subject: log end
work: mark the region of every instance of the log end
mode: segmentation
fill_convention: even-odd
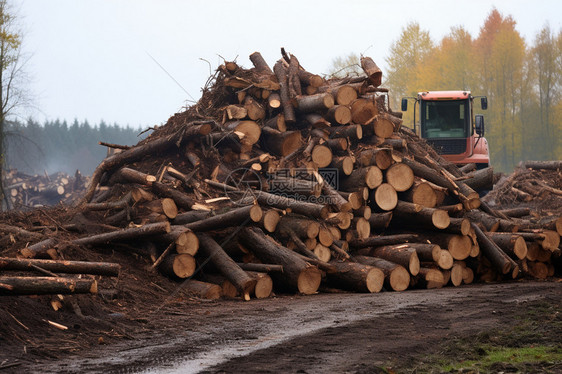
[[[377,268],[371,268],[368,273],[366,277],[365,283],[367,288],[369,292],[373,293],[377,293],[381,291],[384,284],[384,272]]]
[[[398,266],[392,270],[390,274],[389,279],[390,287],[395,291],[403,291],[407,289],[410,283],[410,275],[405,268],[401,266]]]
[[[447,228],[450,224],[450,218],[448,213],[444,210],[436,209],[432,214],[432,222],[435,227],[439,229],[443,229]],[[470,222],[468,222],[468,225],[470,229]]]
[[[300,272],[297,282],[297,287],[299,292],[303,294],[308,295],[313,294],[317,292],[320,285],[322,276],[320,270],[313,266],[309,266]]]

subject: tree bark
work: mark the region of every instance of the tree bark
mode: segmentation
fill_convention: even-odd
[[[20,259],[12,258],[0,257],[0,269],[7,270],[16,270],[29,271],[34,270],[34,266],[39,267],[45,270],[57,273],[78,274],[86,274],[112,276],[119,276],[120,265],[116,263],[100,262],[75,261],[61,260]]]
[[[261,230],[254,228],[244,228],[241,233],[241,239],[252,251],[261,260],[266,262],[277,263],[283,266],[283,273],[278,273],[272,274],[276,283],[278,281],[304,294],[312,294],[317,291],[321,281],[321,275],[319,269],[307,263],[294,253],[270,240],[265,236]]]
[[[144,237],[158,235],[170,232],[171,228],[169,222],[161,222],[159,223],[147,224],[143,226],[119,230],[117,231],[94,235],[72,240],[72,243],[78,245],[96,245],[107,244],[113,242],[123,241],[144,238]]]
[[[372,266],[381,270],[382,270],[385,276],[385,281],[384,283],[386,287],[395,291],[403,291],[407,289],[410,283],[410,275],[406,269],[402,266],[386,260],[374,257],[366,256],[353,256],[353,260],[366,265]]]
[[[186,224],[183,226],[196,232],[200,232],[214,230],[228,227],[241,225],[244,222],[249,219],[250,221],[257,222],[261,220],[263,213],[259,205],[248,205],[242,207],[233,209],[225,213],[220,214],[201,220]]]
[[[336,268],[336,271],[327,275],[328,281],[334,285],[334,286],[357,292],[363,292],[376,293],[381,291],[384,283],[384,274],[382,270],[371,266],[353,262],[348,262],[332,261],[329,263]]]
[[[246,301],[250,299],[250,294],[254,288],[257,281],[251,277],[235,263],[229,255],[207,234],[198,234],[202,252],[209,257],[211,261],[216,267],[237,289]]]
[[[96,280],[92,279],[63,278],[61,277],[11,277],[1,276],[0,279],[0,295],[32,295],[55,294],[97,293],[98,291]]]

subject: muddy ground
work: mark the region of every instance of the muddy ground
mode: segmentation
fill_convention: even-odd
[[[316,373],[339,372],[357,373],[390,372],[443,372],[443,360],[453,363],[479,361],[495,346],[513,346],[520,347],[547,346],[550,352],[544,357],[517,364],[508,361],[495,366],[476,368],[481,372],[562,372],[562,282],[558,278],[546,282],[526,281],[492,284],[474,284],[457,288],[449,287],[437,290],[413,290],[400,293],[387,292],[376,294],[322,294],[310,296],[281,296],[248,302],[229,300],[207,302],[191,299],[170,299],[159,309],[144,312],[116,329],[106,330],[100,325],[99,344],[88,346],[92,334],[80,329],[94,329],[89,325],[72,327],[64,333],[52,328],[52,337],[43,342],[47,355],[38,354],[42,347],[34,347],[35,351],[24,353],[21,342],[14,341],[8,349],[7,341],[1,341],[0,365],[18,365],[5,368],[1,373],[131,372],[178,373],[203,372],[213,373],[266,372]],[[84,344],[80,350],[81,334],[84,338]],[[58,342],[60,349],[53,348]],[[115,315],[105,318],[120,318]]]

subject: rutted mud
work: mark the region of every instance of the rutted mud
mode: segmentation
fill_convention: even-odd
[[[158,373],[235,372],[297,372],[316,373],[340,371],[360,372],[372,370],[374,364],[398,357],[406,358],[416,353],[424,352],[440,340],[469,334],[510,323],[511,313],[532,301],[541,300],[558,303],[562,300],[562,284],[558,282],[515,282],[498,284],[482,284],[428,291],[422,290],[400,293],[319,295],[304,297],[280,297],[249,302],[229,301],[186,306],[185,315],[176,315],[170,320],[175,322],[165,330],[145,331],[133,340],[109,346],[58,362],[42,362],[25,367],[25,371],[54,373],[67,372],[135,372]]]

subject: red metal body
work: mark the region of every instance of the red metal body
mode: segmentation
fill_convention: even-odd
[[[487,167],[490,162],[488,144],[486,139],[476,133],[474,123],[473,102],[474,98],[469,91],[428,91],[419,93],[416,101],[420,104],[420,136],[428,140],[445,159],[457,164],[475,163],[480,167]]]

